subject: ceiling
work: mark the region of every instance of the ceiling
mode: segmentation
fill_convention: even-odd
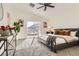
[[[29,3],[16,3],[10,4],[12,3],[6,5],[9,5],[10,9],[11,7],[12,9],[18,11],[16,12],[20,11],[25,12],[25,13],[30,12],[34,14],[38,15],[47,19],[58,19],[56,20],[60,19],[71,18],[71,15],[73,18],[74,15],[78,15],[79,14],[78,10],[79,12],[79,4],[75,3],[77,4],[73,3],[53,3],[51,4],[55,6],[55,8],[50,8],[49,6],[45,12],[44,9],[44,8],[38,9],[36,8],[41,6],[42,5],[34,3],[36,6],[34,8],[30,7]]]
[[[28,10],[36,14],[44,17],[48,19],[55,19],[60,18],[58,19],[66,18],[70,18],[72,16],[76,15],[76,17],[78,13],[79,14],[78,10],[79,12],[79,4],[69,3],[71,4],[65,3],[56,3],[58,4],[55,3],[51,4],[55,6],[55,8],[50,8],[49,6],[45,12],[43,8],[39,9],[35,9],[41,5],[37,4],[36,5],[34,8],[30,7],[29,7],[28,3],[27,6],[28,8],[26,9],[30,9]]]
[[[54,28],[66,27],[64,28],[69,27],[75,28],[73,27],[79,27],[79,3],[53,3],[52,5],[56,6],[54,7],[56,8],[49,8],[49,6],[45,12],[43,8],[39,9],[35,9],[38,7],[40,7],[40,5],[35,3],[36,6],[33,8],[29,6],[29,3],[5,3],[3,4],[5,8],[4,9],[6,12],[8,10],[11,14],[12,18],[11,16],[12,20],[14,17],[14,19],[18,17],[20,18],[23,17],[26,21],[26,18],[32,19],[32,17],[36,19],[37,20],[38,18],[38,21],[40,17],[40,20],[46,20],[44,19],[49,20],[50,20],[51,24],[52,22],[51,27],[53,23]]]

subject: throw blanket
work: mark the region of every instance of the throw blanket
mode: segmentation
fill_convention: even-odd
[[[49,47],[53,45],[56,41],[56,38],[58,37],[54,36],[50,36],[48,37],[46,42]]]

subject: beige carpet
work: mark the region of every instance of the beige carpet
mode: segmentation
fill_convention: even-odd
[[[77,46],[70,48],[59,51],[58,52],[58,53],[51,52],[50,50],[45,47],[40,48],[38,47],[32,47],[31,49],[27,48],[28,49],[23,49],[17,50],[15,56],[78,56],[79,54],[79,47]]]
[[[50,51],[50,49],[49,49],[45,46],[43,44],[39,43],[37,38],[35,39],[32,45],[31,44],[31,43],[33,39],[34,38],[29,38],[31,39],[18,40],[17,43],[17,49],[15,55],[16,56],[78,56],[79,54],[79,46],[76,46],[69,48],[57,51],[59,52],[57,53],[53,53],[55,52]],[[9,52],[9,55],[13,54],[11,53],[13,52]],[[5,55],[5,54],[4,53],[4,55]]]

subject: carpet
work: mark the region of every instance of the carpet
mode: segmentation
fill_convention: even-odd
[[[14,56],[79,56],[79,46],[76,46],[68,48],[62,50],[58,50],[58,52],[56,53],[52,52],[54,51],[49,51],[51,50],[44,45],[39,42],[38,43],[38,39],[36,37],[32,45],[31,44],[31,43],[33,39],[32,38],[30,39],[18,40],[17,43],[17,48],[15,49],[17,49]],[[11,56],[13,52],[14,51],[10,51],[9,54],[9,56]],[[3,57],[5,55],[4,53]]]
[[[61,50],[60,50],[56,53],[55,54],[52,50],[51,52],[49,48],[48,50],[48,48],[44,46],[45,47],[38,48],[40,47],[34,47],[22,49],[17,50],[15,54],[15,56],[79,56],[79,46],[77,46],[65,49]]]

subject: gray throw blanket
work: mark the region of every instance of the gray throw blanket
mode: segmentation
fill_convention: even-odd
[[[56,43],[56,38],[57,37],[53,36],[50,35],[47,39],[46,43],[47,45],[47,46],[51,47],[52,46],[55,41]]]

